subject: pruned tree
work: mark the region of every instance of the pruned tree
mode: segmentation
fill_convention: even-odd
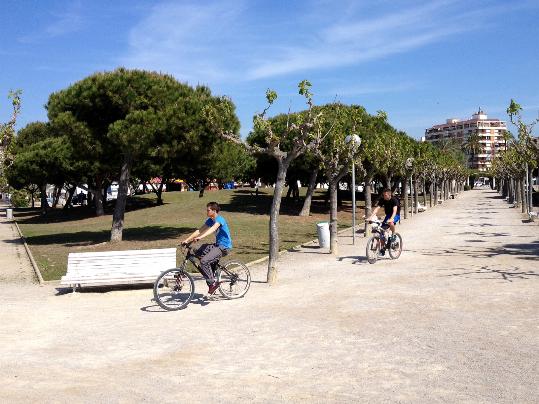
[[[531,211],[531,207],[531,191],[530,185],[526,191],[525,187],[525,183],[531,183],[531,174],[529,169],[539,166],[539,146],[536,142],[532,141],[532,135],[535,125],[539,122],[539,118],[534,119],[529,123],[525,123],[521,115],[522,107],[515,100],[511,99],[510,104],[506,111],[510,118],[511,123],[517,127],[518,133],[518,138],[512,145],[517,151],[521,166],[521,171],[514,179],[519,192],[517,194],[517,203],[522,207],[522,213],[527,212],[529,206]]]
[[[19,115],[21,107],[21,98],[22,90],[17,90],[8,92],[8,97],[11,101],[12,107],[12,114],[9,120],[4,123],[0,123],[0,191],[5,191],[8,185],[7,179],[5,177],[5,167],[10,165],[11,146],[15,133],[15,127],[18,115]]]
[[[267,278],[267,282],[271,284],[276,283],[278,273],[277,262],[279,250],[279,236],[278,221],[281,202],[287,171],[293,161],[308,150],[317,148],[321,141],[317,129],[320,116],[313,111],[313,102],[310,82],[304,80],[298,84],[299,94],[305,98],[308,108],[304,113],[286,114],[286,123],[283,128],[275,129],[280,126],[267,116],[268,111],[277,98],[277,93],[272,90],[267,90],[266,95],[267,105],[265,109],[254,117],[254,132],[263,134],[264,141],[262,145],[242,142],[237,136],[232,136],[223,130],[223,136],[232,141],[243,144],[251,153],[271,156],[277,163],[277,173],[272,204],[270,213],[269,234],[269,256]]]
[[[357,170],[363,174],[361,164],[360,149],[346,141],[346,137],[362,130],[361,125],[367,114],[363,107],[356,105],[349,106],[339,103],[333,103],[314,109],[320,115],[317,138],[321,139],[320,147],[314,149],[315,154],[321,162],[321,166],[329,183],[330,199],[330,254],[338,255],[337,231],[338,221],[337,213],[338,209],[337,194],[340,180],[350,171],[352,160],[357,163]]]

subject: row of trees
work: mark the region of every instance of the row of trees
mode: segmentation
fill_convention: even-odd
[[[375,115],[368,114],[364,108],[358,105],[345,105],[337,102],[314,107],[310,82],[302,81],[299,85],[299,94],[305,97],[307,109],[301,112],[282,114],[270,118],[266,116],[268,110],[277,98],[277,94],[269,89],[266,95],[268,105],[255,119],[254,129],[243,145],[251,154],[271,156],[277,166],[273,202],[270,217],[270,249],[268,269],[268,282],[273,283],[277,277],[276,261],[279,247],[278,216],[286,176],[293,179],[303,177],[309,185],[301,214],[308,214],[312,194],[319,175],[329,184],[330,214],[330,252],[337,255],[337,197],[338,185],[350,171],[351,162],[355,163],[358,178],[364,183],[366,217],[371,214],[372,198],[372,183],[379,179],[387,186],[407,196],[409,179],[411,178],[417,201],[418,188],[421,184],[425,205],[427,188],[431,194],[430,203],[437,203],[439,193],[444,200],[461,189],[468,173],[465,167],[465,156],[460,149],[440,150],[429,143],[420,143],[389,125],[386,114],[381,110]],[[360,134],[362,139],[361,148],[346,141],[349,134]],[[227,138],[236,143],[242,143],[238,138],[224,134]],[[404,198],[404,216],[407,217],[408,199]]]
[[[497,179],[497,188],[503,197],[507,197],[510,203],[521,208],[522,213],[530,212],[532,207],[532,176],[533,170],[539,167],[539,144],[534,140],[532,135],[534,126],[539,122],[539,118],[528,123],[524,122],[522,116],[522,107],[512,99],[507,111],[511,121],[517,128],[518,134],[515,138],[511,137],[507,143],[506,150],[502,151],[494,160],[492,166],[491,175]]]

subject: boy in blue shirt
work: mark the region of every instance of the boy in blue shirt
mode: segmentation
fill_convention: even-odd
[[[219,215],[220,207],[217,202],[209,202],[207,205],[207,214],[208,218],[200,229],[196,230],[188,237],[182,241],[182,245],[193,241],[197,241],[215,232],[216,232],[216,242],[212,244],[202,244],[195,254],[199,257],[201,265],[201,272],[205,279],[209,288],[208,293],[213,294],[217,289],[219,285],[215,279],[212,271],[211,264],[216,262],[223,256],[227,254],[232,247],[232,242],[228,225],[225,219]]]

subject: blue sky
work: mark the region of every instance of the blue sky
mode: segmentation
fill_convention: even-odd
[[[199,83],[209,85],[214,94],[230,96],[236,105],[244,136],[250,131],[253,114],[264,109],[266,88],[274,89],[280,94],[272,113],[304,109],[303,101],[297,94],[297,83],[305,78],[312,82],[315,102],[321,104],[335,100],[364,105],[371,114],[381,109],[387,112],[392,125],[416,138],[422,136],[425,128],[451,117],[467,118],[480,106],[492,117],[507,119],[505,110],[512,97],[525,108],[524,117],[528,120],[536,118],[539,112],[539,0],[493,1],[403,1],[397,0],[359,1],[166,1],[118,0],[111,1],[3,0],[0,33],[0,121],[7,121],[10,112],[7,94],[10,89],[23,89],[23,105],[18,127],[35,120],[46,120],[45,104],[49,95],[97,71],[111,70],[120,66],[161,71],[194,85]]]

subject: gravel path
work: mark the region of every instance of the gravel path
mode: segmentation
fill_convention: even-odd
[[[282,256],[279,285],[271,287],[264,284],[264,264],[253,269],[255,282],[246,298],[237,301],[199,300],[181,312],[161,312],[152,302],[149,288],[56,295],[54,287],[3,285],[0,300],[0,402],[203,402],[403,402],[534,403],[539,402],[539,287],[539,225],[522,222],[520,214],[489,190],[474,190],[406,221],[398,228],[404,239],[405,250],[399,260],[384,259],[371,266],[364,260],[364,238],[352,247],[350,236],[342,236],[338,260],[314,248],[304,248]]]
[[[6,209],[9,205],[4,201],[0,199],[0,284],[11,283],[25,283],[37,281],[32,267],[24,246],[23,242],[20,238],[18,231],[14,222],[6,219]]]

